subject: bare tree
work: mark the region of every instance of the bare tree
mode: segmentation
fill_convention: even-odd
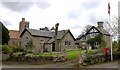
[[[112,18],[111,19],[109,22],[108,21],[105,27],[106,30],[112,35],[114,39],[117,39],[118,33],[118,18],[116,17]]]
[[[89,25],[86,25],[83,29],[82,34],[85,34],[92,26],[88,24]]]

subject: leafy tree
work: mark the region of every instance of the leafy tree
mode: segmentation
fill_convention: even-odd
[[[113,52],[117,52],[118,48],[118,44],[117,41],[114,41],[112,44],[112,48]]]
[[[40,28],[40,30],[47,31],[49,31],[49,28],[47,27],[43,27],[45,28]]]
[[[0,29],[2,29],[2,45],[8,44],[9,39],[10,41],[9,33],[8,29],[4,26],[2,22],[0,22]]]
[[[89,44],[92,46],[94,46],[94,43],[98,42],[96,43],[98,43],[100,47],[105,47],[106,45],[105,41],[103,39],[101,34],[96,35],[94,38],[92,38],[88,39],[87,42]]]
[[[12,48],[11,48],[7,45],[2,45],[2,49],[3,53],[10,54],[13,52]]]

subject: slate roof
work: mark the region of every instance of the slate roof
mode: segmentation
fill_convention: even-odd
[[[69,30],[60,30],[62,31],[58,31],[57,38],[57,39],[61,39],[68,31]],[[52,32],[53,37],[55,33],[56,32]]]
[[[102,34],[106,35],[110,35],[111,34],[104,29],[102,29],[102,30],[97,27],[97,28]]]
[[[25,28],[21,34],[20,33],[20,37],[23,35],[26,30],[33,36],[44,37],[52,38],[46,43],[50,43],[54,41],[54,37],[55,33],[54,31],[47,31],[37,30],[33,29]],[[62,31],[58,31],[57,38],[59,41],[61,39],[69,32],[73,38],[75,41],[75,39],[71,32],[69,31],[71,30],[60,30]]]
[[[82,36],[83,38],[84,34],[81,34],[75,39],[79,40],[77,39],[81,39]]]
[[[46,37],[52,37],[52,35],[50,31],[46,31],[38,30],[33,29],[25,28],[21,34],[20,33],[20,37],[23,35],[26,30],[33,36],[37,36]]]
[[[52,37],[52,35],[50,31],[45,31],[32,29],[26,28],[31,34],[31,35],[36,36],[41,36],[48,37]]]

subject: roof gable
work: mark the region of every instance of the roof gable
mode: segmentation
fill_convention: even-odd
[[[102,32],[95,27],[93,25],[85,34],[85,35],[95,33],[100,33]]]
[[[62,40],[69,32],[70,34],[74,40],[75,42],[75,39],[70,30],[60,30],[62,31],[58,31],[57,38],[57,40]],[[51,43],[54,42],[54,38],[50,39],[47,43]],[[53,33],[53,37],[54,35],[56,33]]]
[[[62,38],[69,33],[74,40],[75,41],[76,40],[70,30],[67,30],[66,33]]]

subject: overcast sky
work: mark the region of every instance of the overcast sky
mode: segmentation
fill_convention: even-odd
[[[57,23],[59,23],[59,30],[68,29],[70,29],[73,35],[76,37],[80,34],[82,30],[85,25],[92,25],[96,26],[97,25],[96,22],[99,21],[104,21],[105,23],[109,20],[108,9],[108,0],[38,0],[34,0],[34,2],[31,0],[23,0],[16,1],[18,0],[13,0],[13,2],[10,2],[10,0],[5,2],[4,0],[3,1],[1,0],[0,3],[0,21],[3,22],[6,27],[10,30],[19,30],[19,23],[21,20],[21,18],[23,18],[27,19],[25,20],[30,22],[30,28],[34,29],[38,29],[46,26],[50,28],[56,24]],[[111,12],[111,17],[117,17],[118,15],[118,1],[120,0],[110,0]]]

